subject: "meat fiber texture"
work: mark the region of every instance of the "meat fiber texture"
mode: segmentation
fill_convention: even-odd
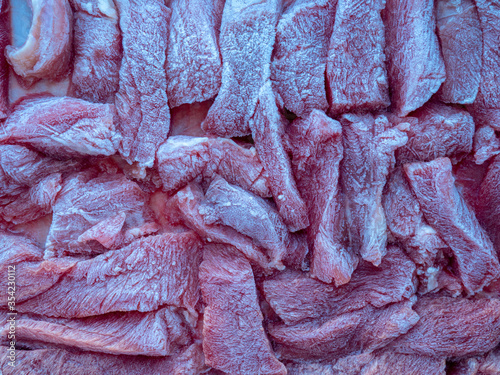
[[[10,42],[8,1],[2,0],[0,3],[0,120],[4,119],[8,116],[10,108],[10,104],[8,99],[9,95],[9,67],[5,55],[5,50]]]

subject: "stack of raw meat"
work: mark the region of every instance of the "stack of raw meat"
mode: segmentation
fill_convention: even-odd
[[[140,374],[323,375],[499,375],[500,369],[500,0],[19,0],[0,0],[0,281],[4,286],[15,267],[16,293],[1,292],[2,325],[0,367],[1,374],[102,375]],[[13,340],[11,317],[16,312]],[[10,353],[15,341],[15,361]]]

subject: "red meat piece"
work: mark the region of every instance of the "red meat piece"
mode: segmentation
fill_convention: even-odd
[[[328,61],[326,73],[328,86],[330,106],[330,112],[335,115],[358,110],[375,110],[385,108],[390,105],[389,92],[384,50],[385,46],[384,26],[380,14],[385,5],[385,0],[339,0],[332,34],[328,52]]]
[[[229,251],[222,245],[207,245],[204,252],[204,259],[200,267],[200,281],[203,301],[206,305],[203,318],[203,348],[207,364],[226,373],[239,374],[286,374],[286,368],[276,358],[262,326],[263,317],[259,307],[253,273],[250,265],[245,258]]]
[[[500,140],[497,136],[494,129],[489,126],[484,126],[477,129],[474,136],[474,144],[473,146],[475,163],[482,164],[496,155],[500,154]]]
[[[7,61],[5,57],[5,50],[11,40],[9,23],[10,19],[9,8],[9,1],[5,0],[1,0],[0,3],[0,120],[6,119],[10,111],[9,104],[9,69]]]
[[[395,353],[391,351],[387,351],[379,354],[368,364],[363,369],[362,374],[394,374],[417,375],[443,375],[448,374],[446,370],[446,363],[445,358],[433,356],[410,355]]]
[[[500,371],[500,350],[496,349],[490,352],[481,362],[479,369],[478,375],[497,375]]]
[[[263,84],[269,79],[270,73],[269,66],[275,38],[275,30],[280,10],[281,2],[277,0],[272,0],[264,2],[257,0],[244,1],[240,0],[226,0],[224,8],[220,36],[220,47],[223,64],[221,86],[215,101],[202,125],[203,129],[208,133],[226,137],[244,136],[250,134],[249,121],[255,110],[260,90]]]
[[[433,0],[424,0],[416,2],[412,0],[388,0],[383,15],[385,26],[387,65],[389,82],[391,89],[391,98],[393,109],[398,116],[405,116],[410,112],[418,108],[428,101],[433,94],[437,92],[446,76],[444,63],[439,48],[438,38],[435,33],[436,25]]]
[[[283,101],[283,106],[300,117],[305,117],[314,109],[327,110],[328,106],[325,87],[325,72],[329,42],[334,20],[336,1],[322,0],[295,0],[282,14],[277,26],[276,39],[273,52],[271,70],[271,78],[274,88]]]
[[[301,361],[296,363],[290,362],[286,363],[288,374],[291,375],[359,375],[365,365],[371,361],[374,356],[368,352],[362,352],[364,353],[351,355],[337,359],[330,363],[314,362],[309,362]]]
[[[476,211],[478,218],[488,232],[495,246],[496,252],[500,255],[500,223],[498,219],[500,214],[500,156],[496,156],[492,161],[487,170],[487,172],[479,186],[476,204]]]
[[[206,133],[202,130],[201,125],[207,114],[212,104],[211,100],[199,103],[185,104],[171,109],[171,116],[170,137],[180,135],[194,136],[197,137],[206,136]]]

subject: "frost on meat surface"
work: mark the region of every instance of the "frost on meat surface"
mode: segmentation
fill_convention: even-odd
[[[119,74],[119,89],[115,98],[116,109],[120,118],[120,131],[123,137],[120,149],[120,153],[128,163],[138,162],[141,167],[153,167],[157,148],[164,142],[168,135],[170,123],[170,114],[167,97],[167,85],[164,67],[168,40],[168,32],[171,10],[165,6],[164,0],[116,0],[119,17],[119,23],[122,34],[123,57]]]
[[[152,311],[164,305],[183,307],[193,311],[199,299],[198,278],[198,267],[201,260],[201,244],[198,237],[192,231],[182,233],[170,233],[142,238],[119,250],[113,250],[88,260],[81,260],[51,288],[45,292],[21,304],[16,305],[18,312],[29,312],[49,316],[70,318],[91,316],[118,311]]]
[[[341,181],[346,203],[346,219],[349,230],[350,243],[354,250],[359,252],[362,258],[376,265],[380,264],[381,260],[386,253],[387,231],[386,219],[382,206],[382,194],[387,177],[395,162],[394,153],[397,148],[403,146],[407,140],[405,124],[398,125],[393,128],[384,115],[375,117],[370,114],[359,115],[355,114],[346,114],[341,117],[343,132],[344,158],[341,164]]]
[[[258,157],[268,174],[269,187],[282,217],[292,232],[306,228],[309,224],[307,208],[298,191],[292,172],[291,162],[284,146],[286,119],[279,113],[275,97],[268,81],[262,88],[259,94],[257,106],[250,125]]]
[[[451,249],[457,262],[457,267],[464,286],[471,295],[479,291],[500,275],[500,267],[494,247],[486,232],[480,225],[474,213],[467,205],[455,186],[451,163],[448,158],[439,158],[434,161],[408,164],[405,165],[405,173],[421,207],[427,222],[432,226]]]
[[[495,246],[496,253],[500,254],[500,224],[499,220],[500,210],[500,156],[496,156],[488,167],[486,175],[479,186],[477,196],[473,196],[477,199],[477,206],[476,210],[478,218],[480,222],[488,232]]]
[[[385,0],[338,0],[335,22],[328,52],[328,60],[326,73],[327,79],[327,88],[329,92],[330,112],[336,115],[352,111],[381,109],[390,106],[389,91],[384,51],[385,45],[384,25],[380,14],[385,5]]]
[[[32,0],[31,4],[33,16],[30,32],[24,44],[19,47],[7,46],[5,52],[9,63],[13,68],[16,74],[23,78],[28,86],[41,79],[58,80],[62,79],[68,74],[71,60],[72,44],[73,15],[68,0]]]
[[[392,91],[391,98],[393,109],[397,115],[404,116],[423,105],[439,88],[446,76],[444,63],[440,52],[438,39],[435,33],[436,23],[434,12],[434,0],[415,1],[411,0],[387,0],[386,7],[383,15],[385,26],[387,65],[389,83]]]
[[[73,37],[74,43],[73,51],[74,55],[74,64],[71,79],[71,95],[83,99],[94,102],[113,102],[114,94],[118,90],[119,78],[119,72],[122,56],[121,36],[118,24],[118,15],[113,0],[71,0],[74,11],[74,33]]]
[[[208,133],[226,137],[244,136],[250,134],[249,121],[255,110],[260,90],[270,76],[270,70],[271,56],[275,39],[275,30],[280,10],[281,0],[271,0],[263,2],[258,0],[226,0],[224,8],[220,36],[220,47],[223,64],[222,71],[222,83],[215,101],[202,125],[203,129]]]
[[[267,278],[263,282],[263,293],[265,298],[276,313],[286,324],[293,324],[309,318],[319,318],[329,316],[336,316],[369,306],[381,307],[388,304],[408,299],[415,293],[414,279],[415,265],[400,249],[390,245],[387,254],[378,268],[366,262],[362,262],[353,274],[350,283],[337,287],[323,283],[310,277],[305,273],[294,271],[286,271]]]
[[[9,9],[9,0],[1,0],[0,3],[0,120],[4,119],[8,116],[9,112],[9,69],[4,51],[11,39],[9,23],[10,14]]]
[[[198,0],[194,1],[182,0],[173,0],[170,4],[172,11],[166,66],[167,90],[170,107],[176,107],[186,103],[201,102],[215,97],[219,90],[221,83],[222,62],[219,50],[218,39],[224,0]]]
[[[111,155],[116,152],[120,141],[120,135],[116,132],[114,123],[116,116],[114,106],[109,104],[96,104],[79,99],[67,97],[42,97],[23,101],[15,107],[13,113],[9,116],[0,132],[0,143],[18,143],[30,146],[49,155],[57,157],[76,157],[84,155]]]
[[[474,142],[473,146],[475,163],[482,164],[500,153],[500,140],[496,134],[495,130],[489,126],[485,126],[477,129],[474,135]]]
[[[157,155],[159,172],[163,183],[163,189],[168,192],[173,193],[200,177],[211,179],[217,173],[228,181],[262,197],[269,197],[268,176],[256,153],[254,148],[245,148],[228,139],[220,138],[194,137],[186,136],[171,136],[159,149]]]
[[[310,225],[307,231],[310,248],[312,249],[311,274],[323,282],[330,283],[334,281],[337,286],[348,282],[357,264],[357,260],[347,247],[343,239],[342,204],[339,189],[339,163],[343,157],[342,132],[340,124],[336,121],[327,117],[324,113],[318,110],[313,110],[307,118],[295,120],[288,129],[292,151],[292,167],[299,191],[307,205],[309,216]]]
[[[482,33],[478,14],[474,2],[470,0],[436,0],[437,30],[446,71],[446,78],[438,92],[438,96],[443,102],[450,103],[470,104],[474,102],[479,89],[481,78],[482,52]]]
[[[409,355],[397,353],[390,351],[385,351],[376,356],[370,363],[363,367],[361,374],[364,375],[393,374],[416,375],[447,375],[445,358],[441,357],[416,355]]]
[[[239,255],[228,251],[225,245],[207,245],[204,252],[204,259],[200,267],[200,281],[203,300],[206,304],[203,320],[203,348],[207,364],[216,369],[232,374],[286,374],[286,370],[283,364],[276,359],[262,325],[263,317],[260,310],[252,268],[246,259]]]
[[[285,11],[281,16],[277,28],[271,68],[271,78],[274,88],[282,99],[284,107],[300,117],[305,117],[314,109],[327,110],[328,106],[325,87],[325,72],[329,42],[333,26],[336,1],[324,0],[295,0]]]

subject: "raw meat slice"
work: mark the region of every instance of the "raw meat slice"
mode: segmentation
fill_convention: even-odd
[[[415,266],[411,260],[397,248],[389,245],[388,253],[378,268],[366,262],[362,262],[353,274],[350,282],[337,288],[309,277],[305,273],[294,271],[286,271],[267,278],[263,282],[262,290],[265,298],[271,307],[286,324],[293,324],[311,318],[318,318],[330,316],[336,316],[372,305],[378,307],[408,299],[415,293],[414,277]]]
[[[445,358],[432,356],[410,355],[395,353],[390,351],[386,351],[378,355],[368,364],[363,368],[360,374],[364,375],[389,374],[420,375],[447,375]]]
[[[251,192],[263,197],[269,197],[268,176],[256,154],[255,148],[245,148],[228,139],[220,138],[194,137],[186,136],[171,136],[159,149],[157,155],[159,172],[163,183],[163,189],[167,192],[172,193],[180,189],[201,176],[210,180],[216,174],[220,175],[230,183],[238,185]]]
[[[416,121],[409,121],[410,125],[407,132],[408,138],[408,142],[396,152],[397,161],[401,164],[416,161],[430,161],[439,157],[450,157],[454,162],[458,161],[472,150],[473,139],[475,127],[473,118],[468,112],[460,108],[439,103],[434,103],[430,102],[411,114],[418,120]]]
[[[232,374],[286,374],[285,366],[276,359],[262,326],[263,317],[259,306],[253,273],[250,265],[246,259],[230,251],[223,245],[207,245],[204,250],[204,259],[200,267],[200,281],[203,301],[206,305],[203,318],[203,346],[206,363],[216,369]]]
[[[164,0],[117,0],[116,4],[119,15],[119,23],[122,34],[123,57],[119,74],[119,89],[115,98],[115,103],[120,119],[120,130],[123,137],[120,149],[120,153],[125,160],[131,164],[136,161],[140,167],[152,167],[154,163],[157,149],[167,139],[170,123],[170,114],[168,105],[166,76],[164,68],[168,41],[168,33],[171,11],[165,5]]]
[[[338,0],[335,22],[328,52],[328,60],[326,72],[328,96],[331,114],[336,115],[352,111],[384,109],[390,105],[389,90],[384,50],[385,46],[384,26],[381,16],[381,12],[385,6],[385,0]]]
[[[215,97],[219,90],[221,83],[222,62],[219,50],[218,40],[224,0],[198,0],[194,1],[180,0],[171,0],[170,5],[172,12],[166,63],[167,91],[170,107],[176,107],[186,103],[201,102]]]
[[[201,125],[207,114],[212,104],[211,99],[200,103],[196,102],[191,104],[185,104],[171,109],[171,116],[170,137],[180,135],[199,137],[206,136],[206,133],[202,130]]]
[[[283,106],[298,116],[305,118],[314,109],[327,110],[328,106],[325,87],[325,73],[329,41],[334,22],[336,1],[324,0],[295,0],[282,14],[277,27],[271,67],[271,78],[274,88],[283,101]]]
[[[271,0],[263,2],[259,0],[226,0],[222,17],[220,37],[220,48],[223,65],[221,87],[213,105],[201,127],[208,133],[225,137],[231,137],[242,136],[250,134],[249,121],[255,110],[258,99],[260,89],[270,77],[270,68],[271,56],[275,39],[276,27],[281,5],[281,0]]]
[[[457,262],[457,267],[464,286],[468,293],[473,294],[480,291],[493,280],[500,276],[500,267],[495,250],[486,232],[482,229],[473,212],[467,205],[455,186],[451,163],[448,158],[439,158],[429,162],[406,164],[404,170],[428,223],[435,228],[439,235],[448,245],[451,249]]]
[[[436,25],[434,10],[434,0],[424,0],[416,2],[412,0],[388,0],[383,15],[385,26],[387,65],[388,75],[391,92],[392,108],[398,116],[405,116],[410,112],[420,107],[429,100],[432,95],[438,91],[446,76],[444,62],[440,52],[438,39],[435,33]]]
[[[199,298],[198,267],[201,260],[201,241],[192,231],[182,233],[170,233],[142,238],[119,250],[109,251],[92,259],[80,261],[70,270],[49,290],[23,303],[16,305],[17,311],[56,317],[78,318],[120,311],[139,311],[144,312],[156,310],[161,306],[168,305],[183,307],[194,312]]]
[[[74,62],[70,90],[72,96],[94,102],[112,103],[119,84],[119,71],[122,57],[121,34],[118,25],[118,15],[113,0],[71,0],[74,11],[74,33],[73,37],[74,43]]]
[[[49,155],[57,157],[77,157],[83,155],[111,155],[116,153],[121,137],[115,130],[114,120],[116,116],[114,106],[107,104],[95,104],[83,100],[66,97],[41,97],[43,98],[28,99],[18,104],[3,126],[0,130],[0,143],[18,143],[30,146]]]
[[[94,178],[90,177],[84,172],[75,175],[65,181],[53,207],[53,218],[45,249],[45,258],[60,257],[65,255],[101,253],[109,249],[116,249],[130,243],[140,237],[156,232],[159,228],[154,219],[153,213],[147,205],[148,197],[135,182],[128,180],[125,176],[116,174],[102,174]]]
[[[7,61],[5,57],[5,50],[11,40],[9,22],[10,11],[9,6],[9,1],[5,0],[1,0],[0,3],[0,120],[4,119],[8,116],[10,111],[9,104],[9,69]]]
[[[473,208],[479,220],[481,221],[481,212],[478,208],[478,204],[481,202],[481,198],[479,194],[479,190],[484,179],[488,171],[489,163],[487,162],[479,165],[477,164],[473,155],[470,154],[454,167],[453,171],[457,188],[460,193],[468,205]]]
[[[62,80],[69,72],[71,55],[73,16],[68,0],[32,0],[31,5],[33,16],[30,32],[24,44],[18,48],[11,46],[6,46],[5,53],[8,61],[16,73],[25,80],[26,84],[30,85],[40,79],[45,78],[51,80]]]
[[[439,38],[442,53],[446,72],[446,79],[441,86],[437,94],[440,100],[447,103],[473,104],[478,92],[481,79],[482,51],[482,33],[478,14],[474,2],[470,0],[436,0],[437,34]]]
[[[474,136],[474,144],[473,146],[475,163],[482,164],[496,155],[500,154],[500,140],[497,136],[494,129],[489,126],[485,126],[477,129]]]
[[[362,258],[378,266],[386,253],[387,231],[386,220],[382,205],[382,194],[387,177],[395,162],[394,153],[397,148],[403,146],[408,139],[405,133],[407,127],[405,123],[392,127],[385,116],[381,115],[375,117],[370,114],[347,114],[340,117],[343,131],[344,156],[341,166],[341,184],[345,194],[346,208],[346,219],[349,230],[350,243],[354,250],[359,252]]]
[[[309,245],[312,250],[311,269],[311,275],[326,283],[334,282],[338,286],[349,282],[352,273],[357,265],[357,260],[344,243],[343,237],[342,206],[338,183],[339,175],[339,163],[343,157],[342,132],[340,124],[336,121],[327,117],[324,113],[318,110],[313,110],[307,118],[295,120],[288,129],[292,151],[292,168],[299,192],[306,202],[309,215],[310,226],[307,230]]]
[[[285,118],[279,113],[274,94],[269,81],[260,90],[255,111],[251,120],[250,125],[258,156],[268,174],[268,180],[269,186],[281,216],[292,232],[306,228],[309,224],[306,206],[299,193],[292,172],[290,159],[284,147],[285,127]]]
[[[500,299],[486,299],[470,300],[461,298],[439,297],[433,298],[421,297],[414,307],[421,318],[417,325],[404,336],[400,337],[393,345],[394,350],[401,353],[435,356],[452,357],[470,356],[482,354],[494,348],[500,340]]]

